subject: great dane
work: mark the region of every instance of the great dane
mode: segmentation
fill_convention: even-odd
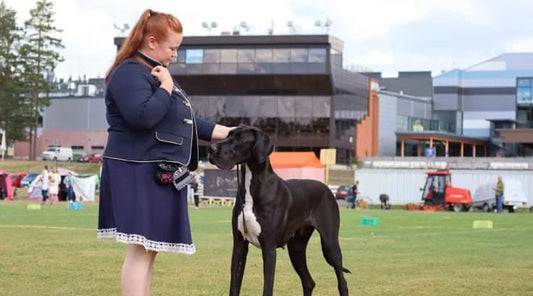
[[[237,165],[241,166],[238,172],[239,187],[232,217],[233,245],[231,268],[230,296],[239,296],[247,256],[249,243],[262,249],[264,282],[263,289],[263,296],[271,296],[273,292],[276,257],[276,248],[287,246],[290,259],[295,270],[301,279],[304,296],[310,296],[315,285],[307,266],[306,257],[306,247],[315,228],[320,234],[323,254],[328,264],[334,268],[338,282],[338,289],[341,296],[348,296],[348,288],[343,272],[351,272],[342,266],[342,256],[338,238],[340,220],[337,202],[329,188],[323,183],[313,180],[283,180],[274,173],[269,161],[269,156],[273,150],[273,145],[267,134],[257,128],[249,126],[239,126],[231,131],[226,139],[209,147],[209,161],[221,169],[228,170]]]

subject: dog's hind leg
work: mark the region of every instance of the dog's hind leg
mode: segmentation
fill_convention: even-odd
[[[330,266],[334,268],[338,282],[338,288],[340,296],[349,296],[348,290],[347,283],[344,277],[344,272],[348,272],[350,271],[342,267],[342,256],[340,247],[338,239],[338,231],[333,231],[334,228],[328,228],[329,231],[324,231],[320,232],[320,229],[318,229],[320,233],[322,249],[324,257]]]
[[[315,282],[312,278],[307,266],[306,257],[306,251],[307,245],[312,234],[315,229],[312,227],[303,227],[296,232],[293,237],[287,243],[289,256],[293,267],[301,279],[303,291],[303,296],[311,296],[313,290],[315,286]]]

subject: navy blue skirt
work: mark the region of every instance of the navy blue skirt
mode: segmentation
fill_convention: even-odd
[[[186,188],[178,191],[171,185],[159,185],[155,179],[156,163],[137,163],[108,159],[104,159],[103,164],[100,188],[99,216],[97,238],[102,239],[116,239],[116,241],[128,244],[138,244],[144,246],[146,250],[184,253],[189,254],[195,253],[195,247],[192,241],[190,226],[188,215],[187,192]]]

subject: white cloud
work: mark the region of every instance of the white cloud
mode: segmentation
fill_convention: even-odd
[[[508,44],[506,46],[506,51],[513,52],[533,52],[533,37],[524,37],[522,38],[518,38],[513,40]]]
[[[490,58],[505,51],[533,51],[530,30],[533,26],[533,7],[528,0],[501,1],[497,0],[449,0],[445,1],[423,0],[281,0],[261,1],[239,0],[197,0],[190,2],[159,0],[55,0],[56,26],[64,30],[61,36],[66,47],[62,52],[66,60],[57,67],[57,76],[66,78],[70,75],[77,77],[85,74],[89,77],[103,76],[117,52],[112,39],[120,33],[113,28],[113,24],[134,24],[144,9],[148,8],[174,14],[183,22],[185,35],[207,35],[207,31],[200,25],[205,21],[218,23],[218,28],[211,31],[211,35],[237,28],[242,20],[251,26],[250,34],[266,34],[273,25],[275,34],[288,34],[287,21],[292,20],[299,33],[314,34],[322,31],[313,25],[316,20],[325,21],[328,17],[332,22],[329,33],[345,41],[344,58],[351,64],[361,64],[377,71],[429,70],[434,71],[447,70],[457,67],[466,67]],[[35,6],[35,0],[5,0],[7,6],[16,9],[20,24],[29,17],[29,10]]]

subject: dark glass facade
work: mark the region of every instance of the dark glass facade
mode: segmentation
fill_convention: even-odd
[[[245,124],[257,126],[267,132],[273,140],[277,151],[314,151],[319,155],[320,148],[337,148],[337,163],[347,163],[354,155],[356,124],[367,115],[369,81],[368,77],[342,69],[342,41],[328,35],[258,36],[231,36],[220,36],[185,37],[178,51],[178,59],[168,67],[170,72],[190,97],[197,116],[230,126]],[[207,142],[200,144],[200,158],[205,159],[207,155]],[[114,42],[119,46],[124,41],[119,39]]]
[[[529,77],[527,78],[517,78],[517,85],[516,92],[517,104],[516,127],[519,128],[533,128],[533,78]]]

